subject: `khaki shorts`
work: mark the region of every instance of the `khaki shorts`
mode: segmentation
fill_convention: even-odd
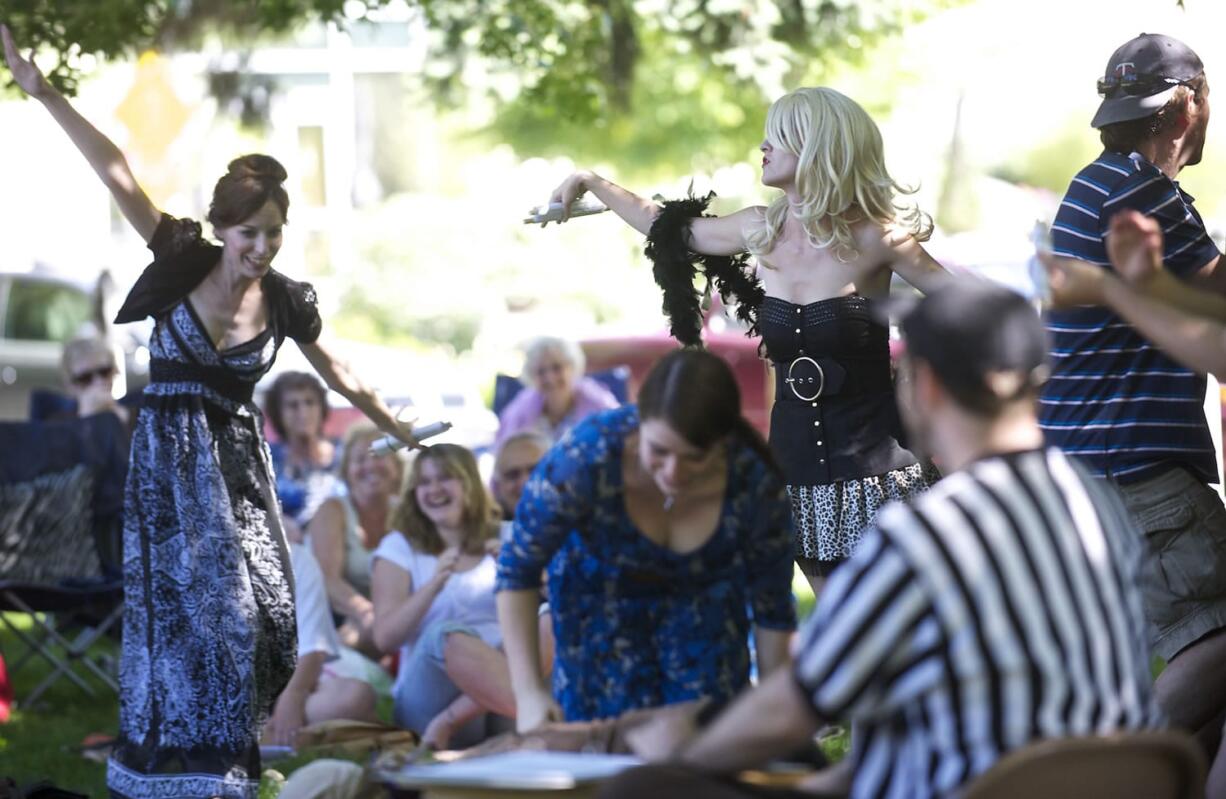
[[[1117,486],[1129,511],[1146,540],[1148,552],[1144,570],[1143,593],[1147,614],[1155,629],[1153,652],[1168,661],[1189,645],[1210,633],[1226,627],[1226,510],[1217,492],[1182,467],[1175,467],[1153,478],[1137,483]]]

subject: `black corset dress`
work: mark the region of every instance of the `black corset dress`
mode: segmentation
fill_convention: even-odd
[[[895,401],[889,355],[887,327],[871,318],[868,299],[856,294],[799,305],[774,297],[766,297],[759,316],[763,339],[776,373],[775,400],[771,417],[770,444],[787,478],[797,536],[796,557],[834,562],[851,555],[864,529],[873,523],[878,509],[889,501],[906,498],[927,488],[940,476],[930,464],[922,463],[900,443],[903,435]]]

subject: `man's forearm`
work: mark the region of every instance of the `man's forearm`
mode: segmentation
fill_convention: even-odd
[[[1187,313],[1220,321],[1226,321],[1226,296],[1222,292],[1223,279],[1219,276],[1211,277],[1196,276],[1187,282],[1178,278],[1166,270],[1159,270],[1153,276],[1138,283],[1136,287],[1141,293]]]
[[[1213,319],[1190,317],[1181,310],[1116,279],[1109,279],[1104,285],[1104,298],[1109,306],[1173,359],[1198,372],[1213,374],[1220,379],[1226,378],[1226,324]]]
[[[779,668],[758,687],[742,695],[705,730],[679,753],[679,760],[684,764],[705,772],[732,773],[763,765],[773,758],[784,755],[794,750],[814,735],[819,722],[788,668]]]

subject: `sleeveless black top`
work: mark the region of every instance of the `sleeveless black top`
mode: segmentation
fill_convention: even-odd
[[[771,414],[770,445],[791,486],[819,485],[882,474],[914,464],[918,459],[903,446],[904,435],[895,400],[888,345],[888,329],[870,315],[870,300],[856,294],[799,305],[768,295],[759,309],[763,341],[776,370],[775,402]]]

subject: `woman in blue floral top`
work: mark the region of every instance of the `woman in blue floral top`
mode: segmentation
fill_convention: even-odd
[[[635,405],[599,413],[574,428],[537,466],[519,504],[511,537],[500,554],[497,586],[500,619],[517,702],[517,725],[522,732],[552,719],[587,720],[704,697],[723,703],[748,684],[750,662],[748,636],[753,625],[760,672],[767,674],[786,659],[787,640],[796,623],[791,588],[793,548],[791,515],[784,483],[761,436],[741,417],[739,390],[728,366],[705,351],[681,350],[666,356],[648,375]],[[537,654],[537,596],[545,568],[556,643],[552,695],[542,675]]]

